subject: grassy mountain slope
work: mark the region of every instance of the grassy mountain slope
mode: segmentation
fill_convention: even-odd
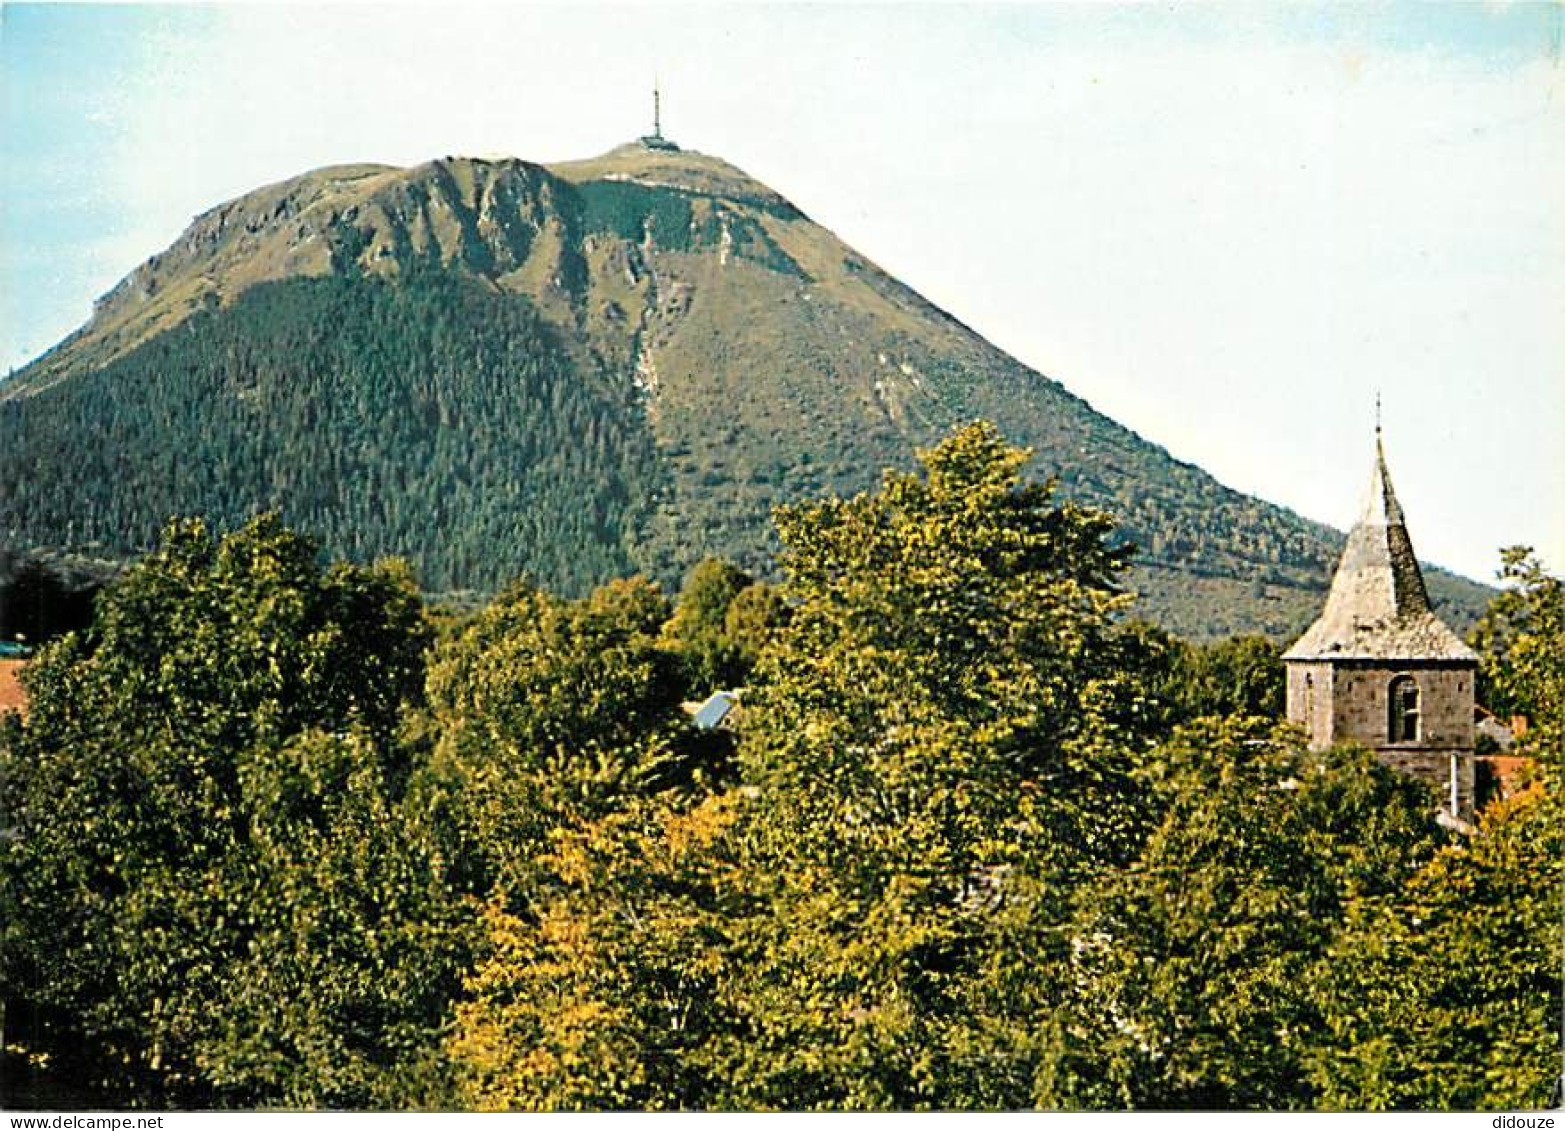
[[[0,388],[0,444],[18,456],[0,470],[0,532],[17,545],[124,552],[146,544],[166,513],[200,511],[226,522],[270,506],[354,558],[396,553],[414,559],[431,589],[492,588],[520,571],[567,590],[637,567],[671,583],[698,557],[717,552],[764,571],[771,553],[770,507],[826,490],[857,491],[962,420],[986,416],[1036,451],[1035,472],[1058,477],[1066,494],[1111,508],[1143,552],[1135,581],[1153,617],[1197,637],[1255,628],[1286,635],[1316,610],[1341,540],[1328,529],[1233,491],[1102,416],[1057,383],[1021,365],[870,263],[765,186],[715,158],[630,145],[593,160],[546,168],[524,162],[448,159],[406,170],[375,166],[332,167],[263,189],[204,213],[178,241],[106,295],[84,328]],[[1484,602],[1483,587],[1435,573],[1430,586],[1460,624]]]

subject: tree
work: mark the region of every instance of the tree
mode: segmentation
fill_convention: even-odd
[[[671,656],[658,647],[658,631],[669,615],[668,604],[655,586],[639,578],[608,583],[581,601],[566,601],[524,585],[502,595],[432,660],[429,677],[430,703],[437,720],[481,732],[486,743],[511,749],[531,768],[546,768],[553,759],[594,750],[608,750],[669,716],[681,688]]]
[[[160,548],[102,593],[92,627],[46,646],[28,670],[30,717],[6,733],[0,788],[21,836],[0,842],[0,878],[18,915],[1,958],[8,987],[66,1020],[44,1043],[65,1056],[85,1038],[83,1070],[109,1076],[123,1102],[134,1100],[136,1080],[155,1101],[363,1105],[384,1097],[412,1045],[439,1022],[442,967],[450,971],[457,949],[428,909],[441,877],[404,837],[397,807],[410,768],[395,733],[405,705],[420,699],[427,632],[412,579],[402,566],[321,568],[314,545],[265,516],[219,541],[198,522],[170,524]],[[394,972],[385,967],[392,938],[408,940]],[[269,1042],[264,1027],[285,1014],[288,1032]],[[329,1053],[351,1046],[360,1049],[355,1066]]]
[[[782,647],[771,652],[761,674],[763,690],[781,707],[822,708],[837,715],[915,699],[950,717],[990,727],[996,748],[1027,772],[1041,767],[1060,740],[1087,728],[1083,700],[1110,687],[1117,675],[1102,646],[1109,634],[1108,615],[1129,602],[1113,581],[1128,560],[1129,548],[1112,549],[1104,541],[1113,525],[1107,515],[1069,503],[1052,507],[1052,484],[1022,484],[1019,473],[1029,454],[1006,446],[990,424],[976,424],[957,432],[937,448],[920,453],[924,475],[887,472],[881,492],[776,512],[787,579],[783,594],[794,614]]]
[[[739,655],[725,635],[727,612],[737,596],[753,583],[753,579],[733,564],[718,558],[706,558],[696,565],[687,576],[673,615],[664,628],[665,640],[683,656],[692,686],[696,689],[730,687],[743,683],[744,672]]]
[[[1315,753],[1300,749],[1292,732],[1255,719],[1206,720],[1174,733],[1146,770],[1160,820],[1134,863],[1076,891],[1066,1000],[1055,1019],[1059,1041],[1035,1103],[1050,1107],[1183,1109],[1300,1108],[1315,1104],[1305,1071],[1321,1021],[1320,987],[1332,974],[1323,962],[1347,909],[1360,901],[1394,891],[1438,845],[1425,789],[1354,748]]]
[[[1512,547],[1502,551],[1501,579],[1508,583],[1473,630],[1471,643],[1480,656],[1479,689],[1481,702],[1502,716],[1525,715],[1541,731],[1528,746],[1543,752],[1557,750],[1565,734],[1565,583],[1546,572],[1529,547]]]
[[[639,578],[608,583],[580,601],[566,601],[523,585],[500,597],[433,657],[428,681],[433,749],[430,766],[417,785],[444,834],[465,889],[486,896],[495,886],[526,892],[552,829],[610,813],[632,795],[654,793],[671,785],[724,776],[727,750],[692,733],[679,707],[686,690],[678,660],[658,637],[670,609],[656,587]]]
[[[1486,809],[1475,836],[1432,857],[1400,888],[1354,908],[1315,982],[1324,988],[1324,1038],[1309,1068],[1322,1107],[1376,1110],[1527,1110],[1558,1106],[1562,1052],[1562,968],[1565,964],[1565,934],[1559,906],[1565,879],[1565,825],[1557,764],[1544,763],[1542,780],[1531,790]]]
[[[467,872],[469,889],[484,895],[482,956],[468,977],[444,1051],[460,1104],[499,1110],[675,1108],[705,1105],[711,1097],[696,1056],[718,1014],[713,990],[726,958],[724,900],[734,886],[726,843],[738,795],[712,792],[731,776],[728,740],[695,731],[677,706],[689,687],[669,638],[693,631],[694,613],[669,631],[667,605],[652,586],[638,580],[608,584],[583,601],[566,603],[525,588],[499,600],[444,650],[431,669],[430,689],[440,738],[426,786],[441,790],[463,851],[476,862]],[[732,595],[710,602],[703,622],[720,625]],[[731,575],[722,567],[707,571],[720,582]],[[699,605],[704,586],[697,576],[693,601]]]
[[[664,628],[664,638],[669,647],[682,656],[690,685],[698,694],[722,688],[742,687],[771,633],[783,619],[783,607],[771,586],[758,582],[732,564],[719,558],[708,558],[697,564],[688,575],[673,615]]]
[[[732,902],[743,891],[728,838],[743,798],[733,793],[692,799],[673,796],[629,800],[619,812],[557,832],[540,864],[549,880],[521,910],[495,898],[484,909],[487,952],[470,976],[447,1045],[463,1106],[486,1110],[686,1110],[713,1105],[716,1085],[705,1070],[703,1049],[727,1022],[716,989],[731,972],[728,928],[740,918]]]
[[[996,1025],[973,1012],[976,982],[1024,927],[1059,916],[1067,880],[1106,866],[1128,851],[1138,815],[1126,752],[1108,739],[1125,692],[1112,669],[1109,616],[1125,602],[1113,585],[1126,553],[1107,546],[1108,518],[1069,504],[1053,506],[1051,486],[1020,481],[1026,453],[1007,447],[989,425],[966,427],[920,457],[922,474],[887,473],[880,492],[778,511],[790,620],[762,656],[746,705],[740,755],[747,787],[756,794],[739,833],[759,915],[736,927],[736,977],[720,989],[741,1036],[720,1034],[712,1050],[727,1106],[850,1108],[1016,1106],[1028,1087],[983,1082],[1026,1080],[1028,1051],[1010,1018]]]
[[[1180,690],[1180,714],[1186,720],[1207,716],[1244,715],[1273,719],[1281,718],[1284,710],[1285,680],[1279,645],[1267,637],[1253,634],[1232,637],[1192,649],[1186,654],[1186,662],[1176,676]]]

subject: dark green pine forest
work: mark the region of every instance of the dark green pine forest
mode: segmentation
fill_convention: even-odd
[[[823,496],[776,511],[777,578],[713,557],[690,569],[675,598],[639,575],[569,594],[516,578],[478,608],[427,601],[406,564],[345,562],[270,514],[226,532],[182,519],[98,595],[86,623],[42,646],[26,669],[28,714],[0,714],[0,1105],[25,1107],[544,1110],[1529,1110],[1560,1103],[1565,588],[1520,547],[1501,559],[1508,582],[1472,632],[1485,702],[1532,721],[1516,752],[1533,760],[1526,789],[1488,805],[1471,835],[1438,825],[1435,795],[1354,746],[1312,752],[1283,724],[1277,645],[1253,635],[1197,646],[1133,616],[1113,517],[1023,475],[1028,457],[982,423],[958,430],[868,491]],[[591,435],[599,389],[560,389],[543,354],[536,386]],[[611,457],[629,481],[638,463],[631,440],[603,430],[558,463]],[[739,690],[738,714],[718,729],[697,729],[684,708],[720,686]],[[483,301],[446,295],[441,333],[454,348]],[[321,284],[311,309],[327,297],[392,318],[395,308]],[[393,445],[406,435],[389,416],[363,443]],[[624,521],[611,496],[587,522]],[[308,411],[275,388],[281,411]]]
[[[496,295],[471,279],[429,271],[395,286],[329,277],[259,285],[223,314],[201,313],[114,363],[32,399],[0,403],[0,444],[8,453],[6,517],[19,530],[64,530],[64,543],[107,554],[151,548],[169,514],[198,513],[225,530],[237,528],[254,513],[273,509],[344,555],[366,562],[395,548],[418,561],[425,586],[493,589],[524,572],[558,590],[577,593],[606,578],[635,572],[627,549],[660,477],[657,453],[627,387],[616,388],[573,363],[554,334],[522,299]]]

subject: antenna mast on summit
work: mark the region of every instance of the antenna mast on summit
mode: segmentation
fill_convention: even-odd
[[[638,139],[643,148],[662,151],[678,152],[680,147],[663,136],[661,129],[661,99],[660,84],[655,76],[653,91],[654,125],[653,132]]]

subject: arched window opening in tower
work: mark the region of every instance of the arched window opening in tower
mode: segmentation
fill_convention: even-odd
[[[1420,742],[1420,692],[1417,682],[1410,676],[1399,676],[1391,682],[1388,699],[1389,713],[1388,739],[1392,742]]]

